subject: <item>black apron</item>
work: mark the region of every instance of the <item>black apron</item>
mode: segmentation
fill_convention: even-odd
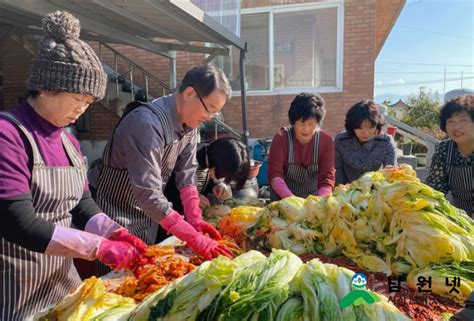
[[[132,234],[140,238],[148,244],[154,244],[159,227],[157,222],[153,222],[149,216],[145,214],[134,197],[132,191],[132,187],[129,180],[127,169],[118,169],[110,166],[110,149],[113,142],[113,137],[105,147],[102,159],[102,170],[97,182],[97,192],[96,201],[100,208],[111,218],[124,227]],[[164,188],[174,169],[178,156],[191,141],[196,132],[196,129],[184,135],[179,141],[172,141],[172,128],[164,111],[153,104],[148,104],[143,106],[145,106],[153,111],[161,123],[164,129],[164,134],[165,144],[160,166],[163,184]]]
[[[448,144],[447,160],[446,165],[446,171],[448,175],[448,184],[453,197],[453,205],[466,211],[469,216],[474,217],[474,166],[465,166],[453,165],[455,156],[455,141],[450,140]]]
[[[0,252],[1,261],[0,270],[0,282],[3,288],[0,294],[1,310],[1,320],[13,321],[17,320],[22,321],[48,306],[56,303],[81,284],[81,280],[73,264],[72,258],[48,255],[30,251],[20,246],[9,242],[2,238]],[[86,169],[84,161],[63,131],[61,135],[62,143],[73,166],[61,167],[62,166],[53,167],[45,165],[34,139],[28,131],[13,115],[6,113],[0,113],[1,116],[6,118],[16,125],[26,137],[32,149],[33,155],[33,165],[31,177],[31,191],[33,198],[33,205],[38,216],[59,226],[71,227],[72,215],[68,212],[75,207],[82,197],[86,178]]]
[[[318,184],[318,161],[319,151],[320,133],[318,129],[315,134],[314,143],[312,154],[312,159],[311,163],[307,168],[303,166],[295,164],[294,149],[294,139],[292,129],[291,127],[283,127],[288,137],[288,144],[289,148],[288,157],[288,169],[284,177],[284,180],[290,191],[296,196],[304,198],[310,195],[316,195]],[[271,200],[274,201],[281,199],[275,192],[270,189]]]

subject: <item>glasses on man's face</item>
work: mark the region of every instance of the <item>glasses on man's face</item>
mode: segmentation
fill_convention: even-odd
[[[205,110],[206,115],[207,115],[211,118],[213,118],[218,115],[218,113],[214,113],[210,111],[197,90],[195,90],[196,94],[197,95]]]

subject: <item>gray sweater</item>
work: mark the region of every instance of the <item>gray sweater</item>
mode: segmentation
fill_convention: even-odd
[[[141,209],[157,223],[173,208],[167,199],[162,193],[173,170],[176,174],[176,187],[179,189],[187,185],[196,185],[195,173],[198,166],[196,158],[197,131],[181,124],[176,108],[176,99],[174,95],[160,97],[150,103],[160,107],[165,112],[170,131],[166,130],[163,125],[153,111],[146,107],[138,107],[129,113],[117,127],[114,134],[110,160],[111,166],[120,169],[127,169],[129,181],[135,198]],[[190,143],[182,147],[176,143],[186,135],[191,135]],[[170,144],[176,144],[165,156],[165,147]],[[92,172],[90,176],[98,178],[98,173]],[[96,183],[91,178],[91,183],[94,187]]]
[[[377,136],[362,145],[356,137],[351,138],[345,131],[336,135],[335,140],[335,157],[336,179],[336,184],[347,184],[357,179],[366,172],[378,170],[381,166],[393,165],[397,165],[396,156],[396,149],[394,141],[392,137],[386,134],[382,134]]]

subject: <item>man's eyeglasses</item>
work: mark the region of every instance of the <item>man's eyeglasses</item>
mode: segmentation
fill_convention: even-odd
[[[210,111],[197,90],[193,88],[197,95],[205,110],[205,113],[211,118],[213,118],[219,114],[220,113],[214,113]]]

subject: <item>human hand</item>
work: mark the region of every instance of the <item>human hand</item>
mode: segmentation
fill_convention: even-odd
[[[113,233],[109,239],[109,240],[116,241],[122,241],[127,243],[135,247],[138,251],[141,254],[145,253],[148,247],[149,246],[145,243],[139,238],[131,234],[124,228],[120,228],[120,229]]]
[[[332,188],[328,186],[324,186],[324,187],[319,188],[317,192],[317,196],[325,197],[331,194]]]
[[[122,241],[116,241],[105,239],[103,239],[99,246],[97,254],[97,259],[106,265],[110,267],[115,271],[119,271],[124,268],[131,271],[139,264],[140,254],[136,248],[130,244],[126,242]]]
[[[201,194],[199,194],[199,206],[202,210],[203,209],[210,207],[210,202],[208,198]]]
[[[230,186],[223,183],[219,183],[219,184],[213,187],[212,191],[215,196],[216,196],[218,200],[223,201],[232,197],[232,191]]]
[[[295,195],[291,192],[283,178],[279,177],[275,177],[271,182],[271,186],[274,192],[282,199],[292,196],[294,196]]]
[[[217,240],[221,240],[222,238],[219,232],[215,229],[213,225],[201,219],[189,223],[199,232],[209,235],[212,239]]]
[[[207,234],[211,237],[217,240],[221,239],[219,232],[210,224],[206,222],[202,219],[202,212],[199,206],[199,194],[195,186],[188,186],[180,189],[180,196],[182,200],[184,211],[185,216],[188,222],[198,231]]]
[[[115,232],[124,227],[113,220],[104,213],[98,213],[89,219],[85,226],[84,231],[97,235],[108,238]]]
[[[204,235],[200,234],[195,238],[191,240],[187,241],[188,245],[197,253],[202,256],[206,259],[209,260],[221,255],[225,256],[229,258],[233,258],[233,254],[231,250],[226,246]]]
[[[171,211],[165,218],[160,221],[160,225],[167,231],[177,237],[181,240],[186,242],[195,252],[207,259],[211,259],[219,255],[223,255],[231,258],[233,257],[232,252],[229,248],[210,238],[200,233],[190,224],[183,219],[181,215],[175,211]],[[203,221],[203,225],[209,224]],[[214,229],[211,224],[212,229]]]

